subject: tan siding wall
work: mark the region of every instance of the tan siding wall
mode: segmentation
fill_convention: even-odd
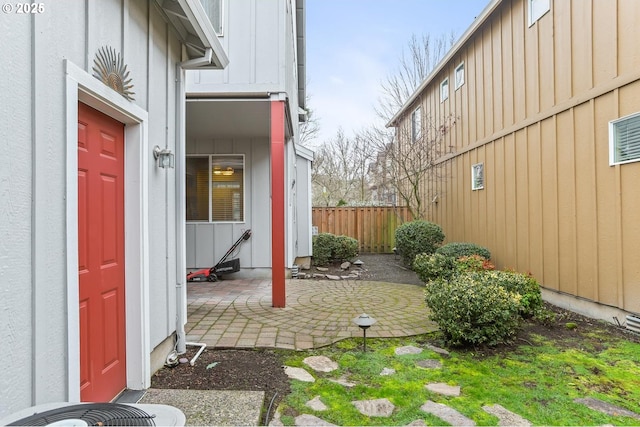
[[[609,167],[608,121],[640,111],[640,26],[640,3],[634,0],[600,1],[578,0],[552,2],[552,10],[529,28],[524,0],[505,0],[433,80],[421,99],[427,113],[436,125],[450,112],[458,121],[446,138],[447,143],[455,146],[456,153],[442,158],[446,179],[427,185],[439,193],[439,203],[432,206],[430,219],[443,226],[448,241],[471,241],[488,246],[498,267],[507,267],[534,274],[545,287],[634,312],[640,312],[640,223],[637,219],[640,211],[640,162]],[[485,189],[471,191],[471,165],[479,162],[485,164]],[[465,61],[465,84],[455,92],[454,68]],[[439,102],[439,85],[447,75],[450,80],[450,99],[444,103]]]

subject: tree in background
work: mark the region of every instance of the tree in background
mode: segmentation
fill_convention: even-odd
[[[425,218],[429,204],[437,194],[436,189],[428,188],[426,184],[434,178],[443,178],[443,168],[435,161],[445,154],[451,151],[451,147],[445,147],[445,137],[456,121],[455,115],[436,117],[420,108],[415,110],[411,125],[406,128],[391,129],[385,128],[368,130],[364,137],[369,140],[369,144],[377,149],[379,158],[384,158],[384,176],[378,176],[376,180],[394,188],[397,201],[407,206],[415,219]],[[419,38],[413,34],[406,50],[402,52],[398,69],[382,83],[382,92],[375,111],[387,124],[423,82],[454,43],[455,35],[451,33],[432,40],[428,33]]]
[[[357,135],[353,138],[346,137],[342,129],[339,129],[335,137],[321,145],[315,152],[312,173],[313,198],[312,202],[314,206],[336,206],[340,204],[363,204],[369,200],[369,186],[367,178],[367,167],[374,153],[368,145],[369,141]]]

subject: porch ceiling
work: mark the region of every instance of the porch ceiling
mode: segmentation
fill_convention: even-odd
[[[239,138],[268,137],[270,130],[270,105],[269,100],[188,99],[186,103],[186,132],[188,138]]]

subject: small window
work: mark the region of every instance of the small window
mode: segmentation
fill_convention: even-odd
[[[637,113],[609,122],[610,158],[610,165],[640,161],[640,113]]]
[[[441,84],[440,89],[440,98],[441,102],[445,101],[449,96],[449,81],[447,77]]]
[[[472,165],[472,190],[479,190],[484,188],[484,176],[483,163],[480,163]]]
[[[465,80],[465,73],[464,62],[462,62],[456,67],[454,76],[455,78],[455,87],[456,91],[458,89],[464,84]]]
[[[215,31],[218,36],[223,36],[222,15],[222,6],[223,0],[200,0],[204,10],[208,17]]]
[[[421,118],[421,107],[417,107],[413,112],[411,118],[411,122],[412,142],[416,142],[420,139],[422,131]]]
[[[528,4],[529,26],[531,26],[545,14],[550,10],[550,0],[528,0]]]
[[[208,156],[187,156],[186,187],[186,215],[188,221],[225,222],[244,222],[244,155],[210,155]]]

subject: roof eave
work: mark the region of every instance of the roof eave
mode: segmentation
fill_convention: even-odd
[[[463,34],[433,70],[425,79],[422,84],[418,87],[395,115],[387,122],[386,127],[392,127],[396,126],[400,118],[405,112],[428,86],[437,75],[458,52],[475,33],[478,28],[487,21],[487,20],[503,0],[492,0],[483,10],[480,14]]]

